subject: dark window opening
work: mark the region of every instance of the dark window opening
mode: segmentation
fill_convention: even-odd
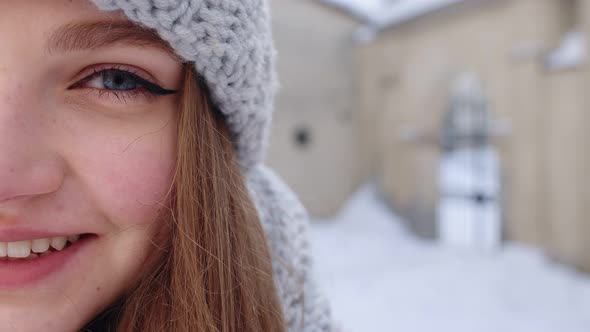
[[[304,127],[296,128],[294,137],[296,145],[301,148],[307,148],[311,143],[311,134],[308,128]]]

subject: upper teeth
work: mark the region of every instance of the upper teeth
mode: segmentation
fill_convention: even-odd
[[[47,238],[12,242],[0,242],[0,257],[25,258],[31,256],[31,252],[41,254],[49,251],[51,247],[58,251],[64,249],[68,241],[72,243],[76,242],[81,237],[77,234],[72,236],[67,236]]]

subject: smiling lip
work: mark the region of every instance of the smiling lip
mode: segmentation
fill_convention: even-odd
[[[26,286],[43,279],[64,269],[68,263],[91,243],[96,239],[96,236],[88,236],[80,239],[68,247],[60,251],[56,251],[44,256],[28,260],[24,259],[12,260],[0,260],[0,288],[17,288]]]

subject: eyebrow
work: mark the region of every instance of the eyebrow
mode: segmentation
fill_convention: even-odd
[[[48,54],[63,53],[98,49],[112,46],[125,45],[131,45],[139,47],[155,47],[165,51],[178,60],[180,59],[166,41],[162,40],[154,30],[142,27],[130,21],[112,20],[114,21],[106,21],[88,22],[68,24],[61,27],[54,31],[49,37],[46,46],[46,50]]]

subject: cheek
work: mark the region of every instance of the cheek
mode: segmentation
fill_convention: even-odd
[[[101,199],[110,206],[109,210],[117,211],[119,215],[127,215],[128,219],[133,219],[138,222],[147,219],[159,209],[164,202],[172,181],[172,174],[174,166],[174,156],[171,152],[165,153],[161,151],[142,151],[140,152],[131,152],[128,156],[124,156],[105,166],[104,180],[107,185],[100,189]],[[131,212],[135,215],[130,217]]]
[[[85,151],[94,151],[79,160],[77,173],[82,177],[81,184],[86,187],[84,191],[90,194],[91,205],[98,209],[111,223],[124,226],[151,222],[156,213],[163,205],[171,186],[174,170],[176,153],[175,148],[176,133],[173,129],[169,128],[151,134],[119,136],[112,135],[109,141],[95,141],[91,139],[83,144]]]

